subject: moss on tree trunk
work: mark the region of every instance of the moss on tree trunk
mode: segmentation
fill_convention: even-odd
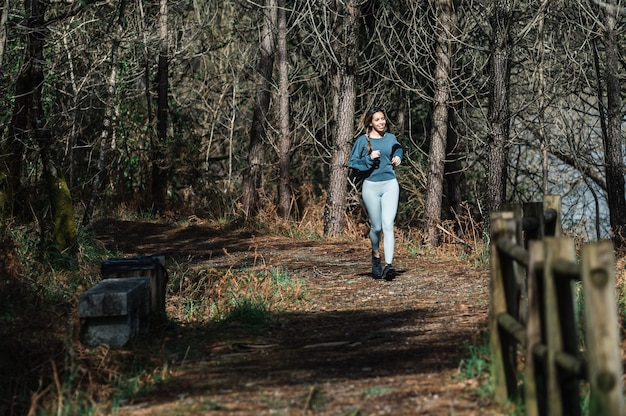
[[[75,253],[76,249],[77,235],[77,230],[74,217],[74,213],[70,191],[64,178],[52,177],[49,181],[49,188],[53,217],[53,238],[59,250],[63,252]]]
[[[65,179],[57,170],[55,165],[50,159],[49,150],[46,145],[45,141],[41,147],[41,154],[44,167],[44,174],[49,196],[52,215],[53,230],[52,231],[52,239],[56,244],[59,251],[71,254],[75,254],[77,247],[77,231],[71,195],[69,188]]]

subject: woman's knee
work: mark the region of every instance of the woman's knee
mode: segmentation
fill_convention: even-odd
[[[371,224],[371,231],[377,234],[380,234],[382,230],[383,232],[384,227],[382,225],[376,224]]]
[[[393,230],[395,222],[395,218],[386,218],[388,219],[383,218],[383,219],[381,222],[381,226],[383,231]]]
[[[392,236],[394,232],[394,227],[393,225],[389,227],[384,227],[382,228],[382,232],[387,236]]]

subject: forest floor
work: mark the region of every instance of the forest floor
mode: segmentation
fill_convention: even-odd
[[[110,221],[100,228],[98,237],[111,249],[129,256],[159,253],[166,255],[166,262],[190,260],[200,267],[234,267],[266,265],[283,268],[302,281],[307,295],[293,309],[276,311],[273,324],[261,332],[233,326],[216,331],[211,325],[169,325],[153,343],[154,354],[171,354],[178,350],[178,359],[161,369],[163,381],[121,405],[115,415],[178,415],[187,414],[288,415],[495,415],[507,413],[493,405],[488,395],[477,394],[485,380],[462,378],[460,368],[470,357],[470,345],[482,344],[488,318],[489,296],[489,272],[455,256],[445,257],[408,252],[405,247],[397,247],[394,263],[400,273],[393,281],[375,280],[370,277],[370,252],[365,238],[354,241],[311,241],[237,231],[225,231],[201,224],[186,226],[127,221]]]

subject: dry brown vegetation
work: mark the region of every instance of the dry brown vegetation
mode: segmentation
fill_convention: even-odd
[[[151,332],[125,348],[113,350],[103,346],[88,349],[79,342],[75,305],[78,294],[97,281],[99,258],[81,264],[77,270],[49,272],[55,267],[40,258],[39,280],[23,273],[24,246],[3,246],[2,267],[9,279],[3,281],[2,293],[22,298],[10,319],[3,317],[1,352],[4,359],[1,370],[4,395],[0,409],[7,414],[72,414],[154,415],[159,414],[322,414],[337,415],[406,414],[443,415],[506,414],[511,411],[494,406],[488,393],[486,368],[469,378],[467,366],[473,359],[489,360],[482,349],[488,312],[488,266],[478,226],[464,223],[466,240],[462,243],[452,237],[439,249],[421,247],[413,230],[398,230],[396,264],[401,273],[392,283],[369,278],[369,250],[363,227],[357,223],[350,225],[351,234],[340,240],[316,239],[317,229],[299,224],[219,224],[192,216],[184,221],[107,219],[96,224],[93,245],[102,253],[124,256],[164,253],[170,277],[167,302],[168,322],[153,327]],[[620,295],[624,286],[624,257],[618,263]],[[50,302],[52,292],[57,294],[58,303]],[[76,285],[76,275],[82,276],[82,285]]]

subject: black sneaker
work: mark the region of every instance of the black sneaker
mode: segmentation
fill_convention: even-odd
[[[387,264],[382,272],[381,277],[388,281],[392,281],[397,274],[397,271],[392,264],[388,264],[388,266]]]
[[[372,277],[375,279],[379,279],[382,277],[383,269],[382,271],[381,261],[380,257],[376,257],[372,254]]]

